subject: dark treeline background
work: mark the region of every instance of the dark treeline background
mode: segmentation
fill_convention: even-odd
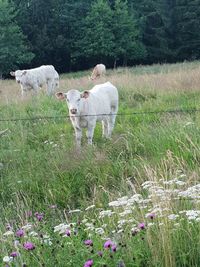
[[[53,64],[59,72],[67,72],[91,68],[96,64],[102,62],[108,67],[139,64],[147,64],[199,59],[200,57],[200,0],[84,0],[0,0],[0,75],[7,75],[11,69],[20,68],[29,68],[39,66],[43,64]]]

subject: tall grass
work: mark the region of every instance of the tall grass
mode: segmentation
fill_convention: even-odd
[[[74,144],[74,132],[68,119],[39,120],[33,121],[1,122],[0,130],[9,129],[0,138],[0,185],[1,217],[0,236],[1,260],[13,250],[13,237],[2,236],[6,231],[5,226],[8,222],[14,232],[29,222],[34,223],[34,230],[39,234],[40,238],[27,237],[19,238],[20,243],[17,248],[21,256],[9,266],[22,266],[24,262],[29,266],[82,266],[86,258],[93,258],[94,262],[93,266],[135,266],[199,266],[200,262],[198,247],[200,240],[198,236],[199,226],[198,220],[190,220],[178,213],[185,210],[198,210],[200,202],[186,199],[175,200],[174,195],[163,201],[156,191],[148,198],[148,192],[141,184],[146,181],[150,181],[167,190],[177,190],[176,184],[163,186],[162,182],[181,177],[185,184],[179,191],[189,188],[199,182],[200,141],[199,136],[200,124],[199,113],[164,113],[127,116],[118,116],[112,140],[102,140],[100,124],[95,128],[94,147],[88,147],[84,138],[81,152],[77,153]],[[119,113],[199,108],[200,98],[199,86],[200,82],[199,62],[179,64],[121,69],[108,72],[108,76],[94,82],[99,83],[108,80],[119,88],[120,100]],[[0,104],[1,118],[31,118],[35,116],[62,116],[67,114],[66,103],[58,102],[54,97],[48,98],[43,91],[38,97],[28,95],[25,99],[21,99],[19,88],[13,80],[1,81]],[[124,206],[119,210],[114,208],[114,217],[99,219],[99,212],[104,209],[109,209],[108,203],[125,195],[129,198],[138,192],[144,199],[151,199],[146,208],[137,203],[132,203],[131,212],[125,220],[135,219],[119,228],[120,212],[124,212]],[[88,79],[88,72],[72,75],[61,75],[60,90],[66,91],[72,88],[83,90],[91,88],[95,84]],[[77,237],[63,238],[53,232],[51,228],[62,222],[75,222],[79,233]],[[117,245],[117,252],[113,254],[105,250],[101,259],[95,253],[103,247],[103,238],[112,238]],[[95,228],[106,224],[105,232],[101,238],[91,230],[86,231],[83,219],[93,223]],[[156,207],[163,209],[163,215],[157,213],[152,226],[144,214]],[[36,249],[32,252],[24,251],[21,245],[28,239],[36,244]],[[93,238],[94,246],[93,253],[83,245],[83,239]],[[145,231],[141,230],[133,237],[131,228],[145,221]],[[44,220],[39,223],[34,215],[28,216],[28,211],[45,213]],[[42,245],[44,233],[49,235],[53,245]],[[83,211],[78,215],[71,215],[70,210],[79,208]],[[87,206],[95,203],[95,210],[84,211]],[[171,213],[180,215],[175,221],[168,218]],[[49,208],[56,204],[56,209]]]

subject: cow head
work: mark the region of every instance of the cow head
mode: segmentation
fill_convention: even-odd
[[[10,75],[15,77],[17,83],[21,83],[24,76],[26,75],[27,71],[25,70],[18,70],[14,72],[12,71],[11,70]]]
[[[87,99],[89,96],[89,91],[86,91],[82,92],[82,93],[77,90],[72,89],[66,93],[60,92],[56,93],[56,97],[60,100],[66,99],[64,100],[66,100],[70,115],[80,115],[80,113],[82,102],[83,99]]]

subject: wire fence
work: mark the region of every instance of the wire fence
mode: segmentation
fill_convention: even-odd
[[[125,113],[107,114],[97,114],[79,115],[69,115],[51,116],[39,116],[23,118],[16,117],[14,118],[2,118],[1,117],[0,122],[8,122],[27,121],[48,120],[66,119],[72,117],[72,116],[77,118],[90,117],[108,116],[112,116],[114,115],[123,117],[130,116],[144,115],[153,114],[162,114],[167,113],[171,114],[186,113],[193,113],[200,112],[200,109],[192,108],[190,109],[183,109],[165,110],[149,111],[135,112]]]

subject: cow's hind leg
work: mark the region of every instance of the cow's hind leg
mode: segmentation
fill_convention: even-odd
[[[118,108],[117,106],[113,106],[111,109],[111,113],[109,117],[109,131],[108,129],[109,134],[108,132],[109,137],[111,137],[112,133],[115,123],[117,113],[118,109]]]
[[[108,138],[109,136],[109,118],[107,117],[103,119],[102,122],[102,136]]]

